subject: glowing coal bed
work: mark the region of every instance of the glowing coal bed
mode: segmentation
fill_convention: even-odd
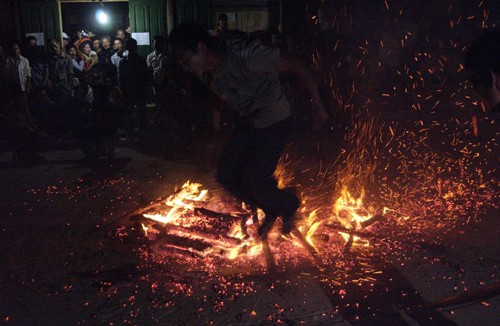
[[[406,128],[378,123],[375,119],[361,120],[346,135],[346,147],[330,165],[319,169],[311,177],[310,163],[284,156],[275,174],[281,187],[293,186],[299,189],[302,203],[298,213],[297,227],[303,239],[293,235],[282,236],[279,218],[268,236],[269,254],[256,232],[264,217],[263,212],[250,210],[244,203],[239,203],[219,189],[204,189],[203,185],[189,181],[169,194],[122,217],[108,233],[109,237],[139,254],[141,279],[151,288],[153,308],[182,308],[182,301],[195,300],[203,308],[194,315],[208,322],[215,314],[232,311],[238,298],[258,297],[278,288],[289,288],[301,283],[296,277],[309,278],[321,287],[334,305],[318,314],[331,321],[343,317],[350,321],[384,314],[383,310],[391,308],[384,298],[378,304],[379,296],[396,291],[392,296],[408,310],[429,309],[427,305],[394,267],[422,258],[426,265],[448,264],[439,254],[444,248],[443,240],[466,225],[480,223],[482,217],[491,209],[497,209],[498,188],[488,161],[492,143],[460,145],[447,152],[432,151],[426,142],[430,132],[428,128]],[[271,322],[281,322],[294,313],[279,306],[276,312],[263,317]],[[244,303],[236,320],[251,321],[257,313]],[[424,312],[425,318],[440,319],[433,309]],[[468,133],[459,129],[447,136],[454,138]],[[452,270],[446,279],[459,278],[461,272]],[[218,299],[204,299],[207,290]],[[464,129],[472,128],[468,123]],[[310,181],[301,183],[298,179]]]

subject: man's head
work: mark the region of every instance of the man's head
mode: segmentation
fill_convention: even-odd
[[[36,48],[37,46],[37,39],[33,36],[30,36],[26,37],[26,43],[27,49]]]
[[[77,54],[77,50],[75,45],[71,45],[68,50],[68,55],[72,58],[76,58]]]
[[[171,33],[169,37],[169,41],[172,49],[178,61],[189,71],[199,76],[206,72],[211,72],[210,57],[215,53],[212,48],[214,44],[213,40],[205,29],[198,25],[190,23],[185,23],[176,27]]]
[[[96,52],[100,51],[100,44],[101,42],[99,38],[93,38],[92,41],[92,49]]]
[[[10,50],[12,58],[17,59],[20,57],[20,53],[21,53],[20,47],[18,42],[13,42],[11,45]]]
[[[113,42],[113,49],[116,51],[121,51],[123,47],[123,39],[119,38],[115,38]]]
[[[119,38],[123,40],[126,38],[125,30],[121,29],[118,29],[116,33],[116,38]]]
[[[110,48],[111,46],[111,38],[108,36],[104,36],[102,37],[101,38],[101,44],[102,48],[106,50]]]
[[[58,41],[55,39],[51,39],[49,43],[49,45],[54,54],[59,55],[61,54],[61,49],[59,41]]]
[[[134,54],[138,52],[137,41],[133,38],[131,38],[126,41],[125,42],[125,46],[129,52],[130,53],[134,53]]]
[[[80,51],[86,55],[86,56],[90,56],[92,49],[92,43],[90,40],[86,39],[81,39],[83,40],[79,45],[78,47]]]
[[[164,50],[165,46],[165,38],[162,36],[158,35],[154,37],[153,42],[153,46],[156,52],[161,52]]]
[[[492,107],[500,103],[500,31],[490,31],[485,34],[473,42],[465,56],[465,65],[468,77],[477,93],[487,101]]]
[[[223,13],[222,13],[218,15],[218,26],[222,27],[220,28],[225,28],[227,26],[228,18],[227,14]]]

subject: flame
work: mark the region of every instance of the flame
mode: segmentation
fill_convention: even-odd
[[[317,249],[313,240],[313,236],[323,221],[319,221],[318,218],[317,214],[317,210],[313,210],[307,217],[305,225],[299,227],[299,231],[303,233],[305,232],[306,233],[305,237],[304,237],[309,244],[315,249],[317,250]]]
[[[146,236],[148,235],[148,230],[149,228],[142,223],[141,224],[141,225],[144,231]]]
[[[364,189],[361,189],[360,196],[357,198],[353,197],[347,189],[347,187],[343,187],[340,197],[336,201],[333,208],[334,214],[341,223],[347,228],[352,228],[357,229],[362,228],[361,223],[373,217],[371,213],[367,212],[363,205],[363,201],[365,194]]]
[[[345,228],[354,230],[363,228],[362,227],[361,223],[368,220],[374,216],[363,207],[363,201],[365,194],[365,190],[361,189],[359,197],[353,197],[346,187],[343,187],[339,198],[335,202],[333,210],[334,215],[337,219]],[[345,232],[338,232],[344,239],[347,243],[351,241],[353,246],[369,246],[369,241]]]
[[[206,200],[208,190],[200,190],[202,185],[198,183],[191,183],[188,180],[182,187],[180,191],[169,196],[164,204],[170,208],[166,214],[164,213],[142,214],[145,217],[164,224],[172,224],[179,225],[178,221],[186,211],[193,210],[194,208],[194,203]]]
[[[200,220],[188,214],[194,210],[197,203],[205,201],[208,196],[208,190],[201,190],[202,185],[198,183],[191,183],[187,181],[180,190],[168,197],[163,203],[167,208],[166,212],[160,211],[147,212],[144,217],[165,225],[169,224],[184,229],[176,230],[170,229],[170,232],[181,232],[182,236],[209,242],[210,246],[201,251],[197,251],[197,255],[206,256],[213,254],[220,255],[230,260],[261,255],[263,251],[263,244],[257,233],[258,226],[250,215],[243,223],[239,220],[234,221],[226,235],[221,238],[201,235],[196,231],[192,232],[188,229]],[[354,230],[363,228],[362,222],[368,220],[374,216],[363,205],[365,190],[358,191],[359,197],[354,197],[345,185],[342,189],[340,196],[335,201],[333,207],[333,217],[329,220],[340,224],[347,229]],[[304,236],[305,241],[318,252],[318,247],[315,241],[315,235],[323,224],[330,221],[327,219],[321,219],[318,214],[318,210],[313,210],[300,224],[298,229]],[[356,246],[368,246],[369,242],[351,234],[338,231],[349,245]],[[155,229],[146,224],[142,224],[145,235],[159,232]],[[299,240],[295,237],[284,237],[295,245],[303,247]],[[263,211],[258,208],[257,213],[259,221],[263,219],[265,215]],[[279,237],[279,232],[273,232],[268,235],[270,239]],[[306,211],[305,202],[303,202],[302,213]],[[249,210],[243,202],[242,207]]]
[[[262,243],[259,241],[257,241],[253,238],[247,236],[241,229],[240,224],[234,224],[228,234],[228,236],[242,240],[239,244],[235,246],[229,247],[218,245],[205,249],[203,253],[205,256],[213,253],[223,251],[225,257],[230,260],[234,260],[244,255],[250,257],[262,254]],[[247,224],[249,223],[247,220]]]

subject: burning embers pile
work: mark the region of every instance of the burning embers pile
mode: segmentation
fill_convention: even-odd
[[[338,244],[344,245],[344,250],[348,250],[353,246],[368,246],[369,242],[363,237],[371,235],[363,230],[384,218],[383,214],[373,214],[363,207],[364,192],[356,199],[344,188],[340,197],[334,202],[332,211],[326,218],[319,215],[317,209],[298,221],[298,229],[288,236],[284,236],[279,233],[279,227],[273,228],[264,242],[257,234],[257,230],[264,217],[263,211],[249,209],[244,204],[238,209],[228,209],[229,205],[221,205],[220,200],[214,200],[219,207],[215,209],[208,199],[208,190],[202,190],[202,184],[188,182],[166,199],[158,201],[141,210],[138,218],[145,235],[151,243],[155,243],[161,251],[172,252],[178,255],[204,257],[220,257],[224,259],[243,261],[265,256],[268,269],[274,261],[268,245],[287,246],[287,254],[297,253],[296,248],[302,248],[303,253],[310,253],[314,258],[318,258],[318,243],[338,239]],[[304,206],[300,212],[306,214]]]

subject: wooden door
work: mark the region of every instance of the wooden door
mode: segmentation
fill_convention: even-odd
[[[153,36],[158,35],[167,36],[165,25],[166,9],[164,0],[129,0],[129,9],[130,27],[132,33],[149,33],[149,45],[139,45],[139,53],[145,57],[153,50]],[[141,35],[145,37],[145,34]]]

